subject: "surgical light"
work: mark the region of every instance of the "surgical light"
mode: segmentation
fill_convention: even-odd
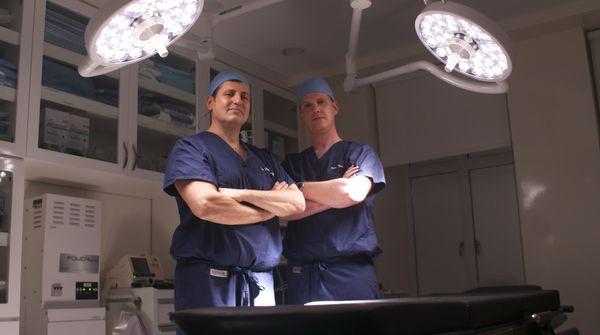
[[[417,34],[424,46],[436,57],[445,64],[445,69],[448,73],[454,70],[475,79],[485,81],[498,81],[506,79],[511,73],[512,67],[510,53],[508,49],[510,42],[505,33],[492,21],[480,13],[462,4],[437,2],[429,4],[416,19],[415,26]]]
[[[78,68],[80,74],[86,77],[100,75],[152,56],[157,53],[162,57],[166,57],[168,53],[167,47],[173,43],[191,28],[200,15],[204,4],[204,0],[112,0],[111,2],[103,5],[87,25],[85,36],[88,55]]]
[[[355,53],[362,10],[371,6],[371,0],[350,0],[353,13],[350,37],[350,46],[346,58],[346,76],[344,87],[346,91],[418,70],[425,70],[448,83],[463,89],[480,93],[499,94],[508,92],[508,85],[506,81],[512,70],[512,47],[510,39],[494,22],[474,9],[460,4],[443,1],[431,3],[425,0],[426,7],[417,17],[415,23],[416,32],[424,46],[438,59],[444,64],[444,71],[428,61],[417,61],[374,75],[364,78],[357,78]],[[450,74],[454,71],[476,80],[463,78]]]

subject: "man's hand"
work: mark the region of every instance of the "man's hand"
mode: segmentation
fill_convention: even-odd
[[[350,178],[354,176],[360,170],[359,166],[352,164],[345,172],[343,175],[343,178]]]
[[[280,181],[282,182],[276,181],[272,188],[273,191],[277,191],[284,190],[288,189],[290,185],[285,182],[286,181]]]

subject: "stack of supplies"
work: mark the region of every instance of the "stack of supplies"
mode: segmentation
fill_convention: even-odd
[[[11,114],[10,110],[11,106],[7,103],[0,103],[0,140],[8,141],[12,141],[12,129]]]
[[[66,49],[85,55],[86,54],[84,34],[86,28],[86,24],[60,12],[51,6],[47,6],[44,36],[45,41]]]
[[[175,87],[181,90],[194,94],[195,92],[195,84],[193,76],[193,72],[188,72],[176,69],[160,63],[155,63],[155,67],[160,70],[160,74],[157,78],[158,81],[164,84]]]
[[[153,117],[166,122],[189,128],[194,128],[195,124],[195,113],[194,109],[178,103],[173,100],[151,92],[143,90],[140,90],[138,102],[138,113],[146,116]]]
[[[95,99],[94,85],[91,79],[80,76],[75,69],[49,59],[45,57],[43,61],[42,86],[44,86],[53,88],[87,98]]]
[[[17,75],[17,67],[10,62],[4,59],[0,58],[0,86],[8,86],[14,88],[16,87]]]

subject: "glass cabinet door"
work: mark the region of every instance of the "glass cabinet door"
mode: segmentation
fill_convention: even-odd
[[[21,251],[24,179],[23,176],[23,165],[21,160],[9,158],[0,157],[0,318],[14,318],[19,316]]]
[[[117,163],[119,145],[119,72],[115,71],[101,76],[86,78],[78,74],[77,67],[86,54],[84,34],[88,18],[47,1],[44,15],[43,52],[41,71],[41,87],[39,109],[38,148],[110,163]]]
[[[287,154],[298,152],[298,115],[296,103],[292,94],[275,87],[265,87],[262,91],[263,110],[264,116],[264,146],[270,150],[281,162]]]
[[[9,243],[8,244],[11,223],[10,221],[11,213],[10,209],[12,192],[12,186],[13,176],[11,171],[0,170],[0,304],[6,304],[8,301],[9,264],[9,258],[10,254],[8,249]]]
[[[28,41],[30,35],[26,34],[27,42],[23,43],[21,29],[23,25],[23,19],[22,15],[24,8],[30,11],[33,5],[31,1],[8,0],[0,2],[0,144],[2,153],[18,156],[24,155],[25,147],[25,132],[17,132],[17,126],[23,125],[26,121],[26,114],[28,95],[26,91],[28,87],[27,83],[22,83],[19,77],[24,78],[29,75],[28,60],[21,60],[22,54],[22,44],[29,48]],[[21,150],[17,147],[16,142],[22,142]],[[30,21],[25,26],[29,29]],[[18,112],[20,107],[24,111]],[[23,71],[19,68],[22,65]]]
[[[196,91],[195,76],[196,66],[195,61],[171,53],[166,58],[152,57],[139,63],[138,69],[137,130],[137,146],[132,148],[136,158],[133,167],[163,173],[166,165],[166,159],[172,147],[178,139],[195,133],[197,120],[196,115]]]

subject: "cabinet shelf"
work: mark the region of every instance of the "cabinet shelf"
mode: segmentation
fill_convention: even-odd
[[[57,46],[47,42],[44,42],[44,55],[49,57],[69,64],[77,67],[80,63],[84,60],[85,56],[72,51]],[[103,75],[105,76],[119,80],[118,71],[114,71]]]
[[[161,94],[192,105],[196,105],[196,100],[195,95],[178,89],[171,86],[148,79],[140,78],[139,81],[139,86],[152,92]]]
[[[0,41],[15,45],[15,46],[19,45],[19,33],[17,32],[4,27],[0,26]]]
[[[138,115],[138,124],[140,127],[176,136],[181,137],[192,135],[195,131],[194,129],[181,127],[165,121],[139,114]]]
[[[285,136],[296,139],[298,137],[296,131],[292,129],[285,127],[275,123],[265,120],[264,123],[264,127],[266,130],[270,130]]]
[[[16,90],[10,87],[6,86],[0,86],[0,100],[5,101],[14,102],[15,100],[16,94]]]
[[[88,113],[102,117],[116,119],[118,118],[118,108],[113,106],[75,95],[48,87],[42,87],[42,99],[59,104],[68,106],[88,112]]]

